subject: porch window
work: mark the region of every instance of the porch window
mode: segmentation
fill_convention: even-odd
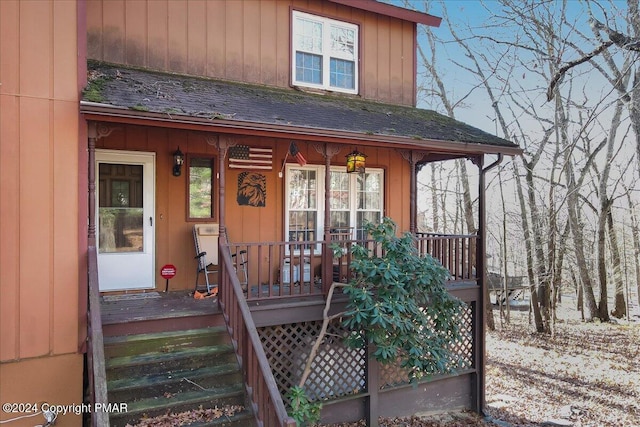
[[[330,214],[330,226],[334,229],[345,229],[350,228],[354,230],[353,238],[366,238],[363,230],[366,221],[377,223],[383,218],[383,201],[384,175],[382,169],[368,168],[365,174],[347,174],[342,167],[331,168],[329,196]],[[322,166],[299,166],[291,165],[287,167],[286,216],[286,241],[309,241],[323,239],[325,184],[324,174],[326,169]]]
[[[188,160],[188,219],[197,219],[199,220],[215,218],[214,191],[215,187],[214,182],[214,157],[190,156]]]
[[[353,24],[334,20],[301,12],[293,11],[292,70],[292,81],[294,85],[351,93],[357,93],[358,78],[358,26]]]

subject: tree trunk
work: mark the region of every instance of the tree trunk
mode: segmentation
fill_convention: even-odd
[[[584,302],[586,308],[586,312],[584,316],[586,321],[592,321],[597,315],[597,307],[591,279],[591,273],[586,260],[583,231],[580,221],[576,183],[573,174],[572,160],[568,160],[565,172],[567,183],[568,194],[567,196],[569,220],[570,224],[574,250],[580,281],[582,285]]]
[[[581,320],[585,321],[584,312],[584,308],[583,289],[582,284],[578,282],[578,280],[575,275],[575,273],[572,269],[571,274],[571,276],[576,288],[577,299],[576,308],[581,314]]]
[[[518,168],[516,162],[513,162],[514,172],[516,179],[516,189],[520,206],[521,213],[520,218],[521,218],[527,257],[527,273],[530,286],[531,303],[531,307],[533,311],[535,327],[537,332],[544,332],[544,327],[541,314],[539,308],[536,285],[534,270],[533,245],[530,230],[525,200],[522,189],[522,185]]]
[[[598,270],[598,274],[600,286],[600,298],[598,308],[598,317],[603,321],[608,321],[610,320],[608,312],[608,286],[606,262],[605,250],[606,230],[606,221],[607,209],[611,209],[605,202],[605,205],[601,207],[598,220],[597,246]]]
[[[634,255],[635,275],[637,286],[637,301],[639,307],[640,305],[640,225],[637,218],[636,213],[636,207],[632,201],[630,192],[626,187],[625,190],[629,207],[631,219],[632,236],[634,251]]]
[[[610,209],[607,216],[608,231],[612,261],[611,259],[613,270],[613,278],[615,285],[615,301],[614,308],[612,315],[617,318],[623,318],[627,314],[625,297],[624,294],[624,283],[621,260],[617,238],[613,223],[613,217]]]

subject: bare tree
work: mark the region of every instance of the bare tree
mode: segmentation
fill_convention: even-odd
[[[607,23],[600,22],[594,15],[591,8],[589,9],[590,15],[590,25],[599,44],[591,52],[587,53],[577,50],[581,54],[578,58],[568,62],[557,70],[550,81],[547,91],[547,100],[551,100],[557,93],[555,89],[569,71],[576,66],[589,62],[593,64],[593,59],[600,55],[608,57],[608,62],[612,64],[610,49],[616,48],[627,53],[628,63],[636,63],[640,52],[640,14],[637,0],[627,0],[627,23],[631,34],[623,34]],[[614,80],[613,85],[620,94],[621,98],[627,105],[629,112],[629,118],[634,129],[636,140],[636,158],[638,162],[638,169],[640,173],[640,67],[636,66],[634,71],[629,70],[628,73],[633,75],[632,84],[630,89],[619,80]],[[606,8],[600,7],[606,17]],[[615,9],[615,4],[610,2],[611,9]]]

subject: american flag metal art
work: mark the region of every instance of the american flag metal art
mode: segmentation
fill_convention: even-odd
[[[252,147],[244,145],[237,145],[229,148],[229,169],[235,169],[272,170],[272,148]]]

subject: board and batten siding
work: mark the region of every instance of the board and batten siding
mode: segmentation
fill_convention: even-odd
[[[81,322],[79,311],[79,284],[81,273],[79,242],[79,151],[77,5],[75,1],[31,1],[1,0],[0,5],[0,319],[0,394],[4,402],[51,402],[66,404],[82,402],[82,354],[78,353]],[[74,422],[64,415],[65,425],[81,425],[81,416]],[[0,420],[11,418],[17,414],[0,413]]]
[[[135,1],[113,0],[87,0],[87,54],[89,58],[114,63],[143,67],[156,70],[284,87],[290,86],[290,34],[292,9],[355,23],[360,26],[360,94],[361,98],[404,105],[415,105],[415,24],[338,4],[316,0],[301,1],[295,0],[218,0],[196,1],[143,0]]]

